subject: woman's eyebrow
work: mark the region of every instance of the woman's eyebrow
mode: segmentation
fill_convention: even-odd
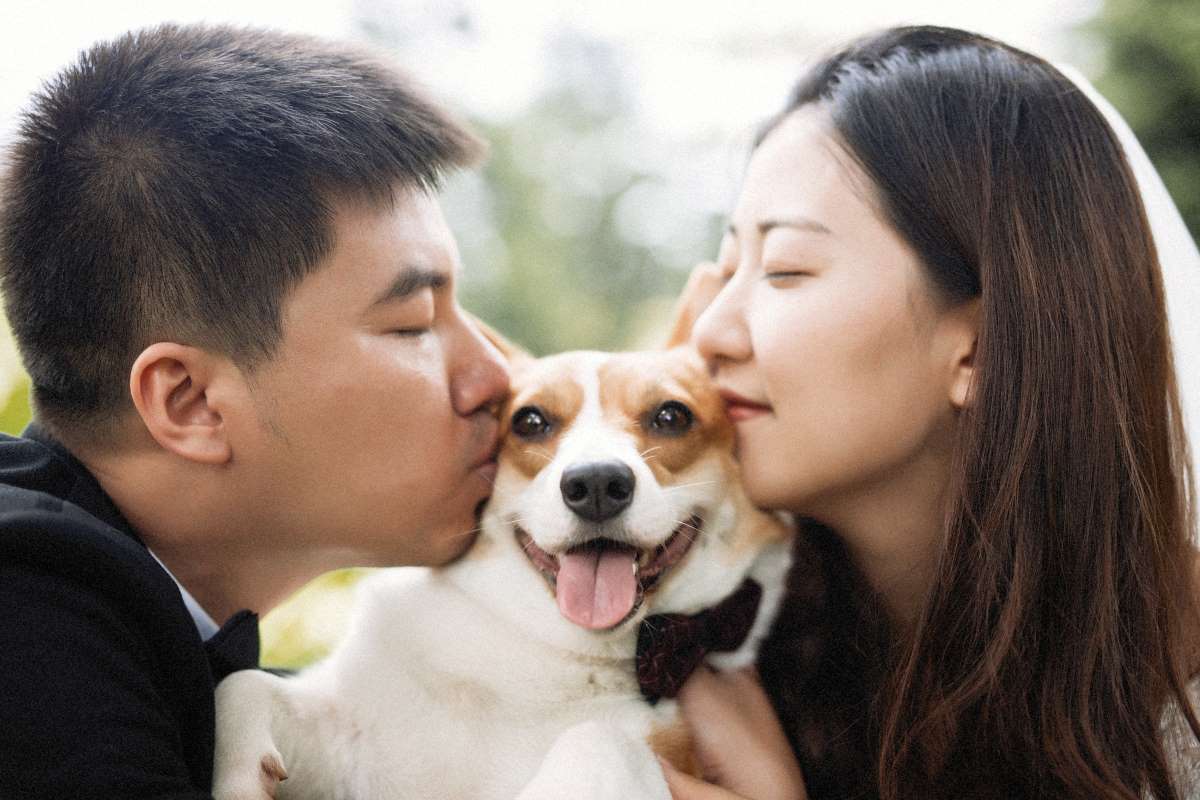
[[[764,236],[772,230],[779,228],[787,228],[814,233],[832,235],[832,231],[825,225],[811,218],[803,216],[781,218],[769,218],[758,223],[756,227],[760,236]],[[727,229],[728,233],[737,238],[738,234],[734,224],[730,223]]]
[[[776,228],[788,228],[820,234],[832,234],[831,230],[823,224],[808,217],[799,216],[786,218],[770,219],[760,222],[757,227],[761,235],[765,235],[770,231]]]

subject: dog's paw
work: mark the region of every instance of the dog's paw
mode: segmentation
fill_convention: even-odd
[[[281,755],[275,750],[262,755],[255,769],[251,760],[244,764],[234,764],[218,765],[214,779],[213,795],[215,800],[275,800],[280,784],[288,778]]]
[[[214,763],[214,795],[217,800],[272,800],[277,797],[280,783],[287,779],[287,769],[271,732],[272,712],[274,708],[273,682],[278,680],[275,676],[255,671],[243,671],[229,676],[216,689],[216,743]]]
[[[600,721],[588,721],[569,728],[555,742],[532,781],[522,791],[516,800],[561,800],[566,797],[578,800],[670,800],[670,793],[657,760],[648,744],[642,739],[633,737],[616,725]]]

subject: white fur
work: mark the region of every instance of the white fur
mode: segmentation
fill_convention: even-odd
[[[667,699],[651,707],[640,696],[633,667],[638,625],[648,613],[693,612],[716,604],[751,575],[764,587],[764,598],[752,634],[738,652],[711,659],[722,668],[749,665],[777,610],[790,557],[789,541],[779,536],[760,549],[738,544],[745,526],[782,524],[750,508],[723,453],[701,458],[674,486],[659,486],[632,438],[601,415],[596,370],[606,355],[575,355],[574,379],[585,389],[585,407],[561,438],[554,458],[532,481],[503,461],[474,552],[441,570],[407,568],[383,571],[362,582],[350,631],[331,657],[291,679],[249,670],[232,675],[217,688],[217,756],[214,794],[218,800],[260,800],[276,788],[262,770],[264,758],[279,758],[289,775],[273,796],[284,799],[489,798],[508,800],[670,798],[646,737],[677,722],[677,704]],[[542,548],[553,553],[566,545],[578,521],[562,502],[558,481],[570,463],[618,458],[635,470],[635,498],[622,516],[622,535],[646,548],[664,541],[681,521],[699,511],[706,522],[691,550],[629,620],[609,632],[586,631],[561,617],[548,584],[523,555],[512,526],[517,520]]]

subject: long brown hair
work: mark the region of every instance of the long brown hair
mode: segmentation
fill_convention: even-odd
[[[837,624],[816,622],[811,604],[793,595],[764,651],[763,678],[787,725],[814,796],[953,797],[1180,798],[1161,728],[1164,713],[1176,704],[1195,737],[1200,733],[1185,685],[1197,667],[1193,532],[1194,490],[1175,382],[1159,264],[1140,195],[1116,137],[1094,105],[1063,75],[1041,59],[980,36],[939,27],[896,28],[858,41],[818,65],[797,85],[784,111],[763,132],[802,105],[828,108],[835,137],[876,186],[879,209],[920,256],[936,291],[947,305],[978,297],[981,308],[971,405],[962,415],[949,503],[933,582],[913,630],[893,633],[833,532],[806,522],[799,571],[816,571]]]

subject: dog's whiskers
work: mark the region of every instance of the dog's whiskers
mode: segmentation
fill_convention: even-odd
[[[505,516],[503,522],[509,526],[518,526],[523,528],[527,527],[526,522],[526,518],[518,512],[514,512]]]
[[[694,543],[700,536],[706,526],[704,518],[698,513],[694,513],[683,519],[677,522],[676,529],[685,535]],[[694,524],[692,520],[696,520],[699,524]]]
[[[477,526],[473,528],[454,535],[451,541],[472,537],[482,533],[482,526]]]
[[[698,481],[675,485],[663,487],[663,491],[675,491],[687,488],[714,484],[719,482],[715,480],[710,480],[706,481]]]
[[[536,456],[544,459],[548,463],[553,463],[553,458],[547,454],[530,448],[523,448],[522,453]]]

